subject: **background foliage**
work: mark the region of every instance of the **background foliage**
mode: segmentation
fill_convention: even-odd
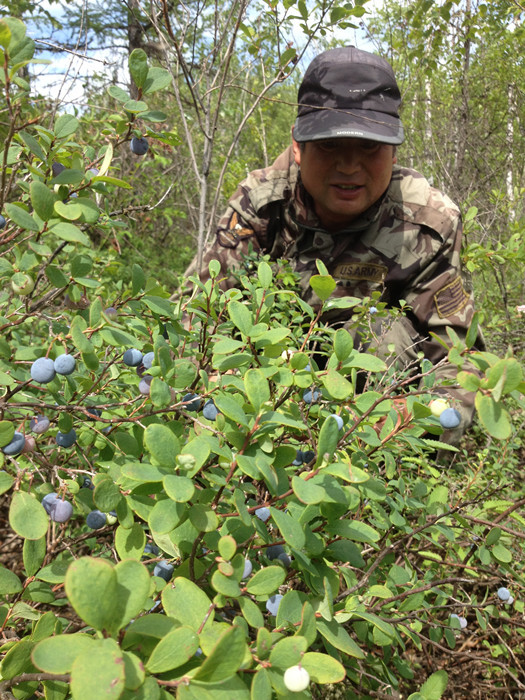
[[[354,350],[347,333],[327,330],[297,294],[294,276],[284,263],[248,260],[235,290],[222,294],[213,279],[184,303],[168,301],[184,267],[212,229],[214,216],[245,170],[270,162],[288,142],[293,113],[295,69],[312,49],[330,45],[362,17],[365,5],[232,5],[215,14],[207,5],[189,6],[185,16],[163,3],[148,15],[138,2],[80,15],[75,3],[53,3],[66,11],[64,17],[38,3],[10,3],[9,14],[36,17],[76,53],[82,35],[90,46],[114,45],[112,76],[106,70],[83,77],[86,102],[66,113],[51,100],[38,97],[38,62],[38,36],[12,17],[2,22],[2,144],[0,296],[0,485],[2,508],[0,693],[7,697],[221,698],[320,697],[463,697],[466,681],[472,697],[515,697],[524,690],[523,647],[523,342],[521,321],[523,244],[522,31],[518,4],[464,4],[396,3],[366,20],[378,49],[395,62],[405,93],[404,119],[409,135],[400,158],[420,169],[461,203],[466,213],[465,265],[471,270],[489,351],[472,352],[473,328],[465,347],[452,336],[448,361],[461,367],[466,357],[479,366],[484,379],[460,372],[460,381],[477,392],[478,421],[459,449],[436,453],[441,427],[427,406],[436,390],[432,367],[422,358],[418,385],[390,363]],[[35,358],[73,355],[75,372],[43,384],[30,376]],[[284,670],[299,663],[310,672],[311,683],[304,693],[290,693],[283,684]],[[371,300],[350,300],[357,328],[372,334]],[[41,503],[50,492],[73,507],[64,523]],[[125,365],[122,353],[131,347],[154,356],[152,367]],[[312,283],[328,305],[333,282],[322,268]],[[132,136],[146,136],[150,148],[143,158],[129,151]],[[406,394],[409,412],[400,416],[393,397]],[[70,447],[57,445],[57,434],[76,430]],[[40,434],[33,418],[44,415],[50,427]],[[94,511],[101,513],[97,529],[85,518]],[[514,600],[504,602],[496,593],[507,587]],[[358,376],[366,379],[364,392],[355,394]],[[22,435],[23,452],[8,447]],[[326,356],[326,370],[317,369],[318,355]],[[393,313],[376,306],[386,324]],[[127,73],[116,70],[123,54]]]

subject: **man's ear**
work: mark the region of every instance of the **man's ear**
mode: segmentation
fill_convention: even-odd
[[[397,150],[396,146],[393,146],[393,153],[392,160],[393,164],[396,164],[397,162]]]
[[[295,140],[293,136],[294,130],[294,126],[292,126],[292,148],[294,156],[295,162],[298,165],[300,165],[301,155],[301,148],[299,143]]]

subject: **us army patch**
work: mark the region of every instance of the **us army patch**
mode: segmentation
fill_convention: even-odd
[[[434,299],[438,315],[442,318],[448,317],[458,313],[469,301],[469,296],[463,286],[462,278],[458,277],[447,285],[443,287],[434,295]]]
[[[342,263],[337,265],[333,273],[333,277],[337,279],[360,280],[369,280],[375,282],[382,282],[387,274],[388,270],[386,266],[373,263]]]
[[[238,213],[234,212],[229,222],[229,229],[219,229],[217,233],[217,239],[220,245],[224,247],[232,248],[236,247],[241,239],[253,236],[254,232],[253,229],[247,227],[243,227],[239,221]]]

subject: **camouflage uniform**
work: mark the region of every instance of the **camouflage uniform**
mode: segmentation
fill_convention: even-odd
[[[396,322],[381,341],[380,354],[387,355],[387,344],[394,343],[400,363],[415,359],[420,350],[435,364],[447,354],[441,344],[428,336],[431,331],[449,343],[445,328],[449,326],[463,339],[473,317],[473,297],[465,287],[460,267],[461,217],[459,209],[448,197],[432,187],[424,177],[414,170],[394,165],[390,186],[379,202],[343,230],[334,233],[325,231],[320,225],[314,211],[313,202],[301,183],[299,170],[290,147],[268,168],[254,171],[240,184],[218,226],[216,239],[204,253],[201,278],[207,280],[209,260],[220,260],[224,289],[234,284],[228,272],[237,265],[251,242],[254,249],[269,253],[272,259],[287,258],[299,275],[304,300],[314,307],[320,303],[308,283],[312,274],[317,274],[316,260],[321,259],[337,284],[332,297],[369,297],[373,291],[381,291],[380,300],[393,307],[403,298],[411,308],[406,318]],[[473,396],[457,390],[449,390],[450,394],[461,401],[459,408],[466,426],[471,421]],[[344,325],[352,311],[340,310],[324,319],[334,325]],[[437,371],[443,376],[454,376],[456,370],[450,366]],[[195,273],[195,260],[186,273]]]

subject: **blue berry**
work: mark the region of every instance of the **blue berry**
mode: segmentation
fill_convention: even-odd
[[[276,616],[281,602],[284,596],[280,594],[275,594],[268,599],[266,603],[266,608],[271,615]]]
[[[33,380],[39,383],[49,383],[55,378],[56,372],[53,360],[45,357],[41,357],[34,361],[30,369],[30,373]]]
[[[336,420],[339,430],[342,430],[344,425],[343,420],[341,416],[337,414],[332,414],[328,417],[330,418],[334,418]]]
[[[75,369],[76,363],[75,358],[71,355],[66,353],[58,356],[54,362],[54,368],[57,373],[63,375],[68,375],[72,374]]]
[[[76,432],[73,428],[69,432],[65,433],[59,431],[56,436],[56,443],[61,447],[67,448],[72,446],[76,441],[77,437]]]
[[[106,523],[106,514],[98,510],[93,510],[87,515],[86,520],[86,524],[89,528],[94,530],[102,528]]]
[[[138,349],[130,348],[125,351],[123,355],[123,361],[126,365],[131,367],[135,367],[141,364],[143,357],[142,353]]]
[[[182,397],[183,404],[183,408],[189,412],[195,412],[199,411],[202,401],[202,397],[192,393],[188,393]]]
[[[304,456],[302,451],[301,450],[297,450],[296,452],[296,456],[292,463],[292,465],[297,466],[299,466],[303,464],[304,460]]]
[[[37,434],[41,434],[45,432],[49,429],[50,423],[49,419],[45,416],[40,414],[31,419],[30,423],[30,427],[31,431]]]
[[[305,403],[310,404],[316,402],[321,396],[321,392],[315,388],[310,389],[306,389],[303,393],[303,399]]]
[[[277,559],[281,554],[285,554],[284,546],[280,545],[272,545],[266,548],[266,555],[269,560]]]
[[[0,215],[0,229],[3,229],[6,225],[6,220],[4,216],[2,215]]]
[[[316,453],[312,450],[308,450],[308,451],[303,452],[303,463],[306,464],[310,463],[316,457]]]
[[[376,314],[378,310],[377,309],[375,306],[371,306],[369,309],[370,316]]]
[[[245,563],[242,576],[241,578],[244,579],[248,577],[252,573],[253,567],[251,562],[249,559],[245,559]]]
[[[451,429],[455,428],[459,426],[461,421],[461,415],[457,409],[450,407],[447,408],[440,414],[439,419],[442,427],[446,429]]]
[[[130,151],[136,155],[141,156],[145,155],[149,147],[147,139],[143,137],[133,137],[130,143]]]
[[[44,497],[42,504],[52,521],[62,523],[68,521],[71,517],[73,513],[73,506],[67,501],[62,499],[55,493],[51,493]]]
[[[142,363],[145,369],[149,369],[152,367],[154,359],[154,352],[152,351],[145,354],[142,359]]]
[[[265,522],[269,519],[271,514],[269,508],[265,507],[260,507],[262,508],[258,508],[255,512],[255,514],[261,521]]]
[[[209,399],[204,405],[202,413],[204,418],[211,421],[215,420],[219,412],[213,400]]]
[[[12,439],[8,444],[1,448],[3,453],[10,456],[14,456],[20,454],[24,447],[25,443],[25,435],[17,431],[16,430]]]
[[[497,592],[497,594],[500,599],[501,600],[505,602],[506,601],[511,597],[510,591],[505,587],[500,587]]]
[[[166,581],[170,581],[174,568],[175,567],[165,560],[160,560],[154,568],[153,574],[162,578]]]

